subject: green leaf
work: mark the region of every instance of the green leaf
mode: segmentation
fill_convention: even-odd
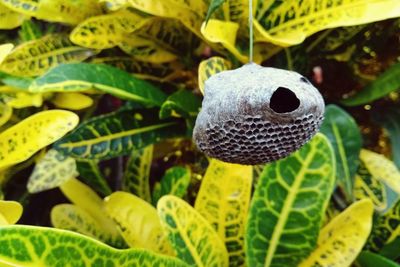
[[[127,163],[126,168],[122,180],[122,189],[138,196],[144,200],[150,202],[151,198],[150,193],[150,181],[149,183],[151,165],[153,157],[153,145],[151,145],[141,149],[133,149],[131,153],[130,157]]]
[[[357,170],[362,142],[361,134],[357,124],[349,114],[337,106],[333,105],[327,105],[325,112],[325,118],[321,126],[320,130],[330,141],[334,149],[336,161],[336,184],[345,192],[348,201],[352,200],[353,184],[353,178]]]
[[[116,96],[123,99],[135,101],[148,105],[160,106],[167,97],[160,89],[145,81],[136,78],[125,72],[111,66],[96,64],[81,63],[79,64],[64,64],[54,68],[41,77],[34,80],[29,89],[32,92],[62,92],[81,91],[93,88]]]
[[[228,255],[224,244],[210,224],[191,206],[181,199],[170,195],[162,197],[158,202],[157,210],[161,220],[161,223],[178,257],[191,265],[200,267],[217,266],[228,266]]]
[[[379,252],[379,254],[387,258],[394,260],[398,259],[400,256],[399,248],[400,244],[400,236],[397,236],[393,241],[389,242],[383,246],[383,247]]]
[[[98,163],[96,160],[85,160],[81,159],[76,161],[77,167],[78,173],[79,171],[80,180],[81,180],[87,184],[93,189],[99,193],[103,196],[106,196],[112,193],[112,191],[107,182],[105,178],[102,174],[99,168]]]
[[[20,29],[18,33],[21,40],[21,41],[26,42],[38,39],[42,37],[44,35],[43,34],[39,26],[35,21],[31,20],[25,20],[22,24]]]
[[[321,134],[317,134],[311,141],[289,157],[266,165],[257,185],[251,204],[247,224],[246,239],[247,266],[295,266],[310,254],[315,247],[323,217],[334,186],[335,162],[333,150],[327,138]]]
[[[23,77],[19,77],[5,73],[0,71],[0,79],[3,84],[14,87],[20,89],[28,89],[33,80],[32,78]]]
[[[28,181],[27,188],[30,193],[36,193],[55,188],[60,186],[69,179],[77,176],[78,174],[75,159],[66,156],[61,154],[57,150],[52,149],[47,152],[45,156],[39,160],[35,166],[33,171]]]
[[[218,7],[219,9],[225,1],[226,0],[211,0],[207,13],[205,20],[206,22],[207,23],[210,18],[213,14],[213,13],[217,11]]]
[[[160,118],[163,119],[170,117],[183,117],[188,119],[196,117],[201,107],[201,99],[188,90],[179,90],[168,97],[161,107],[160,112]]]
[[[168,169],[165,173],[160,182],[155,184],[152,196],[152,201],[153,205],[157,205],[158,200],[165,195],[173,195],[182,198],[186,195],[188,187],[190,183],[191,179],[191,173],[190,169],[181,167],[173,167]]]
[[[152,205],[140,198],[131,194],[124,192],[116,192],[105,198],[105,209],[107,213],[118,225],[122,235],[130,247],[143,248],[160,253],[172,255],[172,249],[164,233],[156,210]]]
[[[369,103],[386,95],[393,91],[400,89],[400,79],[398,78],[400,75],[400,63],[396,63],[390,67],[382,74],[375,80],[361,91],[350,97],[341,101],[344,105],[351,106],[363,105],[364,104]]]
[[[223,240],[228,251],[229,259],[229,266],[244,266],[245,262],[244,240],[245,230],[245,225],[249,206],[252,184],[252,166],[247,166],[227,163],[212,159],[202,180],[200,189],[195,202],[195,208],[200,214],[204,216],[217,232],[220,238]]]
[[[363,267],[375,267],[379,266],[386,267],[400,267],[400,265],[395,262],[388,259],[380,255],[373,253],[365,251],[364,251],[358,256],[357,261]]]
[[[10,266],[28,267],[33,266],[51,267],[58,266],[114,266],[127,267],[154,266],[177,267],[187,267],[188,265],[179,260],[168,256],[164,256],[142,249],[137,249],[117,250],[93,239],[68,231],[42,227],[14,225],[0,227],[0,263]]]
[[[93,118],[81,124],[77,129],[55,144],[55,149],[65,154],[76,158],[97,159],[103,160],[108,159],[122,155],[127,155],[134,149],[141,149],[151,144],[156,143],[165,138],[170,138],[182,135],[184,134],[184,126],[179,121],[163,120],[158,119],[157,110],[147,110],[137,110],[133,111],[127,110],[113,113]]]

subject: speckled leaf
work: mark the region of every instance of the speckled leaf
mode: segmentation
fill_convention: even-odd
[[[29,77],[41,75],[51,68],[62,63],[67,63],[80,62],[95,54],[94,51],[74,45],[69,41],[68,36],[57,34],[45,36],[39,39],[30,41],[22,44],[15,48],[0,65],[0,70],[10,74],[25,77]]]
[[[172,167],[167,170],[161,180],[154,185],[154,189],[152,195],[152,203],[156,206],[158,201],[162,196],[167,195],[173,195],[182,198],[186,195],[188,187],[190,183],[191,179],[191,173],[190,169],[182,167],[176,166],[177,167]]]
[[[122,190],[132,193],[146,201],[150,202],[151,198],[150,193],[150,184],[149,180],[150,176],[150,170],[153,157],[153,144],[141,149],[133,149],[128,160],[122,180]]]
[[[0,3],[16,12],[30,16],[35,15],[38,7],[38,0],[0,0]]]
[[[119,44],[124,38],[128,34],[133,32],[142,26],[148,19],[131,12],[124,10],[123,10],[109,14],[92,17],[86,20],[80,24],[71,32],[70,37],[72,42],[81,46],[96,49],[104,49],[113,47]]]
[[[157,210],[161,220],[163,227],[167,234],[168,238],[178,257],[191,265],[201,267],[207,267],[228,266],[228,254],[223,242],[216,232],[203,216],[187,203],[181,199],[171,195],[167,195],[162,197],[158,202],[157,206]]]
[[[394,191],[400,195],[400,172],[392,161],[388,160],[385,156],[362,148],[360,155],[360,159],[363,163],[370,174],[390,187]]]
[[[82,63],[77,64],[64,64],[54,68],[41,77],[34,80],[29,89],[32,92],[64,92],[83,91],[92,88],[111,94],[123,99],[135,101],[147,105],[154,105],[158,106],[162,104],[167,97],[161,90],[150,83],[134,77],[128,73],[113,67],[105,65]]]
[[[109,240],[108,243],[113,245],[115,247],[125,247],[126,245],[119,233],[116,224],[106,215],[103,201],[91,188],[74,178],[72,178],[65,182],[60,188],[64,195],[74,204],[80,208],[84,210],[94,218],[99,224],[103,230],[104,239]]]
[[[57,151],[52,149],[47,152],[45,156],[39,160],[35,166],[33,171],[28,181],[27,188],[30,193],[36,193],[55,188],[60,186],[69,179],[78,175],[75,159],[68,157],[61,154]]]
[[[325,110],[325,118],[321,126],[320,131],[328,137],[334,149],[336,161],[336,183],[343,191],[345,193],[348,200],[352,200],[353,184],[353,178],[358,166],[362,140],[360,131],[354,119],[346,112],[337,106],[335,105],[328,105]]]
[[[358,256],[357,261],[363,267],[375,267],[379,266],[384,267],[400,267],[400,265],[395,262],[380,255],[373,253],[365,251],[364,251]]]
[[[56,107],[61,108],[72,110],[79,110],[87,108],[93,105],[93,101],[90,97],[80,93],[76,93],[72,92],[70,93],[66,92],[64,93],[57,93],[51,101]]]
[[[21,204],[15,201],[10,201],[0,200],[0,214],[3,220],[0,221],[0,226],[2,225],[15,224],[20,218],[22,214],[23,210],[23,208]]]
[[[318,238],[318,246],[310,255],[307,259],[300,264],[299,267],[309,267],[313,266],[330,267],[339,267],[350,266],[362,249],[370,233],[372,225],[373,207],[372,203],[368,198],[354,203],[344,211],[333,219],[330,223],[323,228]]]
[[[79,120],[78,116],[72,112],[60,110],[40,111],[15,125],[0,133],[0,169],[26,160],[39,150],[54,142],[63,136],[77,125]]]
[[[74,131],[55,144],[55,148],[63,153],[76,158],[97,159],[106,159],[129,154],[134,149],[141,149],[151,144],[159,142],[161,139],[182,136],[184,133],[183,125],[177,121],[160,121],[158,118],[157,110],[147,109],[145,110],[136,110],[135,112],[128,110],[109,114],[93,118],[83,123]]]
[[[79,173],[80,180],[84,181],[87,184],[93,189],[102,195],[102,196],[106,196],[112,193],[112,191],[107,182],[105,178],[102,174],[98,165],[98,161],[94,160],[86,160],[80,159],[76,161],[77,167],[77,169]]]
[[[323,29],[363,24],[400,16],[400,7],[397,0],[337,0],[329,1],[311,0],[306,2],[294,1],[258,1],[255,16],[255,29],[263,36],[264,40],[282,46],[286,46],[300,44],[308,36]]]
[[[312,140],[298,151],[286,158],[266,165],[260,177],[252,199],[247,223],[246,238],[246,253],[248,266],[295,266],[309,255],[315,247],[319,231],[327,205],[333,189],[335,178],[335,160],[333,150],[327,138],[321,134],[317,134]]]
[[[229,266],[245,266],[244,240],[245,226],[250,199],[252,183],[252,167],[248,166],[226,163],[212,159],[202,180],[200,189],[195,202],[195,208],[200,214],[204,216],[217,232],[220,237],[225,243],[229,256]]]
[[[400,63],[396,63],[390,67],[382,74],[370,84],[363,89],[359,92],[352,96],[342,101],[343,104],[349,106],[356,106],[365,104],[370,103],[375,100],[381,98],[386,95],[393,91],[399,90],[400,86],[400,79],[398,78],[400,75]],[[399,17],[400,15],[400,7],[399,10]]]
[[[198,75],[198,79],[200,91],[204,94],[204,85],[205,81],[213,75],[222,71],[229,70],[231,67],[231,62],[220,57],[211,57],[211,58],[204,60],[199,64]]]
[[[239,28],[239,24],[235,22],[225,21],[210,19],[206,25],[204,22],[201,28],[201,33],[205,36],[206,40],[212,43],[219,43],[231,53],[240,61],[243,63],[247,63],[249,60],[247,56],[243,54],[235,47],[236,41],[237,32]]]
[[[0,3],[0,17],[2,18],[0,21],[0,29],[4,30],[13,29],[20,26],[26,18],[26,16],[22,14],[10,9],[2,4],[1,5],[1,0]]]
[[[55,228],[67,230],[79,233],[96,239],[102,242],[107,244],[112,245],[112,242],[110,243],[109,237],[106,231],[104,231],[100,223],[85,210],[75,205],[69,204],[60,204],[53,207],[50,215],[52,224]]]
[[[137,196],[124,192],[116,192],[105,198],[105,208],[107,213],[118,225],[125,240],[130,247],[143,248],[156,252],[166,254],[172,254],[172,249],[163,231],[156,209],[150,204]]]
[[[68,231],[42,227],[14,225],[0,227],[0,263],[12,266],[28,267],[33,266],[51,267],[58,266],[91,266],[130,267],[149,267],[153,266],[176,267],[187,267],[188,265],[177,259],[167,256],[156,254],[147,250],[139,249],[117,250],[93,239]]]
[[[201,99],[190,91],[184,89],[176,92],[170,95],[161,107],[160,112],[160,118],[163,119],[170,117],[183,117],[188,119],[196,117],[201,107]]]

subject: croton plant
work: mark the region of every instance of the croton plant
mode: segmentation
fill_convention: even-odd
[[[183,266],[347,267],[400,266],[400,105],[397,90],[400,86],[400,1],[394,0],[254,0],[251,13],[245,0],[0,0],[0,234],[0,266]],[[280,160],[257,166],[231,164],[208,158],[198,150],[192,141],[193,126],[200,109],[205,80],[218,72],[237,68],[248,62],[250,50],[256,64],[296,71],[307,77],[320,91],[326,103],[325,117],[319,133],[298,151]],[[254,20],[254,35],[248,34],[249,16]],[[249,39],[254,36],[254,42],[250,48]]]

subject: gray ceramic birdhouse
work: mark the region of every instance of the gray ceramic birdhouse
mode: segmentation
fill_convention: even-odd
[[[202,109],[197,118],[193,136],[198,148],[207,155],[227,162],[251,165],[255,165],[277,160],[287,156],[301,147],[317,132],[323,119],[324,109],[324,101],[317,89],[305,78],[296,72],[261,66],[251,63],[234,70],[221,72],[209,78],[205,83],[205,89]]]

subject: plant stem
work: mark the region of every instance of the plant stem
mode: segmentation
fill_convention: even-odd
[[[253,5],[252,0],[249,0],[249,39],[250,37],[249,44],[249,63],[252,63],[253,61],[253,25]]]

